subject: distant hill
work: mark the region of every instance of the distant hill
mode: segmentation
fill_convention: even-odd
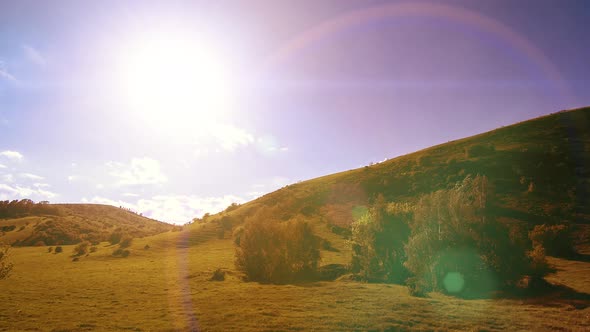
[[[380,193],[387,201],[406,202],[415,202],[421,195],[450,187],[470,174],[486,175],[495,189],[498,218],[507,222],[522,222],[530,227],[541,223],[570,222],[578,227],[578,242],[588,242],[590,221],[590,107],[560,112],[508,126],[474,136],[449,142],[379,163],[290,185],[212,218],[228,215],[239,221],[263,207],[271,208],[278,218],[286,220],[299,215],[318,219],[331,225],[346,229],[351,224],[355,207],[371,204]],[[422,134],[417,130],[416,135]]]
[[[73,244],[86,240],[92,242],[107,241],[112,233],[117,232],[129,235],[133,237],[141,237],[153,235],[171,230],[176,226],[141,216],[128,210],[107,205],[89,204],[48,204],[44,203],[36,204],[24,199],[22,203],[15,201],[9,209],[4,203],[4,209],[0,208],[0,242],[19,246]]]

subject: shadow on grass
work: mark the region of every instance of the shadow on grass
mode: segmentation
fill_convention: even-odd
[[[582,310],[590,307],[590,294],[579,292],[577,290],[561,284],[553,284],[543,280],[536,282],[528,288],[514,290],[507,292],[502,292],[497,298],[521,300],[524,304],[539,305],[549,307],[559,307],[568,305],[578,310]]]
[[[575,261],[586,262],[590,262],[590,254],[582,253],[576,253],[571,256],[566,258],[566,259]]]

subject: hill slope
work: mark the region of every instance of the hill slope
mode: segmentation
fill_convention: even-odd
[[[529,225],[567,221],[580,225],[590,223],[590,107],[556,113],[519,123],[474,136],[439,145],[377,164],[326,176],[290,185],[239,207],[228,214],[241,221],[262,207],[273,208],[280,218],[288,219],[297,215],[316,216],[329,224],[347,227],[352,221],[352,210],[356,206],[369,204],[381,193],[387,201],[416,201],[421,195],[451,186],[469,174],[487,175],[495,189],[499,217],[505,221],[524,222]],[[587,240],[587,233],[579,233],[583,240]]]
[[[72,244],[85,240],[93,242],[107,241],[112,232],[118,232],[135,237],[141,237],[153,235],[171,230],[175,226],[144,217],[127,210],[108,205],[88,204],[42,204],[43,209],[33,208],[26,212],[22,212],[16,215],[0,219],[0,242],[19,246],[38,245]]]

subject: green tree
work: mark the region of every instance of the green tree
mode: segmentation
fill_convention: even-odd
[[[403,282],[407,277],[407,271],[403,264],[406,259],[404,246],[407,242],[410,233],[408,223],[412,214],[412,209],[410,205],[397,203],[386,204],[383,196],[379,195],[371,208],[353,222],[352,227],[352,242],[353,256],[351,266],[354,272],[359,272],[366,280],[377,279],[392,282]]]
[[[492,212],[492,191],[486,177],[478,176],[473,178],[469,176],[449,190],[441,190],[422,197],[417,205],[411,225],[411,236],[406,247],[407,260],[405,265],[414,276],[408,282],[411,289],[418,294],[433,290],[440,290],[452,293],[461,293],[465,294],[484,292],[500,287],[513,285],[531,270],[531,262],[526,249],[521,244],[527,242],[512,235],[508,226],[496,221]]]

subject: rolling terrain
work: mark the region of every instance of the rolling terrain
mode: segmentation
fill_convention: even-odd
[[[553,330],[584,331],[590,329],[590,196],[590,107],[554,114],[430,148],[373,165],[293,184],[255,200],[190,224],[175,232],[165,223],[152,234],[136,235],[127,258],[112,256],[115,246],[103,241],[88,255],[74,257],[74,245],[65,245],[63,253],[48,252],[47,247],[12,247],[10,259],[15,263],[12,276],[0,282],[0,331],[100,331],[123,330],[148,331],[306,330],[439,331],[536,331]],[[234,245],[230,231],[263,209],[281,219],[302,218],[310,222],[316,235],[331,245],[322,248],[320,265],[350,264],[352,252],[349,241],[349,229],[357,207],[369,205],[381,194],[389,202],[416,202],[421,195],[448,187],[468,174],[486,175],[494,186],[497,217],[503,222],[523,224],[529,229],[538,224],[568,223],[572,225],[579,255],[573,258],[549,257],[548,261],[555,271],[545,278],[552,286],[542,294],[500,294],[493,298],[463,299],[434,292],[423,298],[411,296],[407,287],[394,284],[356,282],[346,275],[333,281],[306,282],[278,285],[244,281],[242,273],[235,268]],[[118,217],[131,224],[140,222],[137,215],[113,207],[64,205],[71,213],[61,217],[74,224],[81,223],[83,215],[101,225],[112,222],[111,232]],[[22,232],[46,223],[50,215],[10,219],[26,225]],[[215,270],[225,272],[224,281],[214,281]]]
[[[530,228],[536,224],[566,222],[576,227],[577,243],[588,243],[590,235],[590,146],[590,107],[555,113],[474,136],[449,142],[361,168],[325,176],[289,185],[228,212],[236,220],[242,220],[262,207],[272,208],[284,220],[300,215],[318,219],[333,226],[348,227],[353,220],[354,207],[369,205],[380,194],[389,202],[415,202],[423,195],[441,189],[449,188],[469,174],[487,176],[494,188],[497,217],[503,221],[523,223]]]
[[[35,210],[12,217],[0,218],[0,243],[10,244],[14,246],[33,246],[73,244],[83,241],[97,242],[106,241],[113,232],[127,234],[133,237],[141,237],[153,235],[171,230],[175,226],[152,219],[147,218],[127,210],[107,205],[91,204],[41,204],[47,211],[39,211]]]

